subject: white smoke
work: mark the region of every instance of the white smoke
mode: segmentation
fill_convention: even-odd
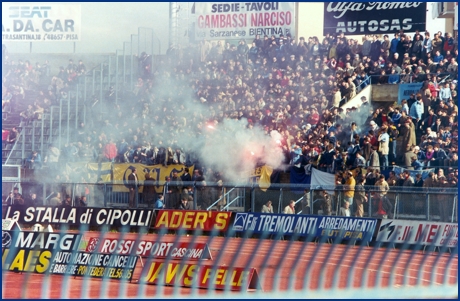
[[[230,119],[226,119],[222,124],[218,124],[212,128],[208,128],[207,134],[203,136],[205,139],[204,144],[200,152],[202,163],[206,166],[212,166],[223,173],[226,179],[232,182],[239,182],[246,181],[257,165],[263,164],[267,164],[275,169],[281,166],[283,158],[282,152],[274,138],[265,134],[262,128],[258,126],[251,128],[247,127],[248,123],[246,119],[236,120]]]

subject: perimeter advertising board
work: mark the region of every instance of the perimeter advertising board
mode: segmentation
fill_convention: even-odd
[[[92,227],[105,226],[103,225],[121,227],[125,226],[135,228],[150,227],[153,215],[153,210],[147,209],[128,209],[106,208],[80,207],[60,207],[42,206],[32,207],[21,205],[14,205],[10,206],[3,206],[2,211],[2,218],[7,219],[9,218],[15,220],[20,224],[64,224],[70,226],[74,226],[87,225]]]
[[[47,272],[53,263],[53,259],[56,254],[62,251],[67,252],[71,252],[77,248],[81,239],[81,235],[73,233],[60,233],[38,232],[12,231],[2,231],[2,269],[11,271],[43,273]]]
[[[201,265],[186,263],[183,264],[172,262],[167,263],[154,261],[144,267],[142,274],[141,282],[149,284],[154,284],[175,285],[189,287],[224,289],[227,287],[231,290],[236,291],[251,289],[261,289],[256,269],[252,268],[233,268],[226,266]]]
[[[112,254],[135,255],[143,257],[161,258],[180,259],[185,258],[189,260],[212,259],[210,251],[206,243],[197,243],[181,242],[176,243],[170,242],[163,242],[148,240],[122,239],[117,239],[107,238],[101,239],[97,237],[90,237],[87,243],[85,250],[87,252],[94,252],[108,254]]]
[[[430,245],[439,247],[443,246],[448,247],[456,247],[458,244],[458,224],[423,221],[395,220],[382,220],[377,235],[376,241],[381,242],[404,243],[413,244]]]
[[[123,280],[131,280],[138,257],[135,255],[113,254],[102,254],[82,252],[76,251],[79,247],[81,241],[82,235],[74,233],[9,231],[2,231],[2,270],[21,272],[46,273],[77,276],[86,276],[98,278],[104,278]]]
[[[158,229],[165,228],[171,230],[177,230],[181,229],[186,230],[195,230],[199,229],[203,231],[211,231],[215,230],[220,231],[226,231],[230,223],[231,212],[208,211],[200,210],[158,210],[154,227]]]
[[[323,34],[329,33],[334,34],[342,32],[347,35],[374,34],[393,34],[401,30],[405,32],[425,31],[426,21],[426,2],[324,2],[324,19]]]
[[[81,4],[36,3],[2,3],[2,42],[14,41],[29,42],[36,42],[77,41],[81,40]]]
[[[294,38],[295,34],[295,2],[199,2],[195,2],[195,38],[198,40],[211,40],[234,39],[242,38],[245,39],[253,39],[258,35],[278,36],[282,34],[285,36],[290,33]]]
[[[309,236],[319,238],[339,238],[345,240],[354,239],[358,241],[371,241],[377,224],[377,219],[365,218],[305,215],[283,214],[244,213],[236,213],[232,229],[237,232],[249,232],[253,234],[260,234],[264,233],[268,234],[297,235],[303,237]]]

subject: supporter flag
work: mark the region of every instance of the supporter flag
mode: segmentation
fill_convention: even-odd
[[[176,171],[180,177],[184,173],[185,165],[178,164],[174,164],[166,166],[160,165],[147,165],[136,163],[123,163],[121,164],[114,164],[113,173],[113,178],[114,182],[113,189],[114,192],[128,192],[128,177],[131,173],[133,166],[137,171],[137,177],[140,185],[139,192],[142,192],[142,184],[145,179],[145,174],[148,172],[157,183],[155,187],[157,192],[162,194],[166,176],[172,176],[173,171]],[[193,175],[194,166],[189,166],[189,173]]]
[[[84,177],[85,181],[90,183],[103,182],[110,182],[111,180],[112,162],[96,163],[70,162],[66,162],[66,173],[69,175],[70,179],[78,182],[81,181],[81,177]]]
[[[258,183],[259,187],[262,191],[266,192],[269,187],[270,187],[271,183],[279,183],[279,171],[274,171],[272,167],[265,165],[264,166],[258,167],[254,169],[250,177],[250,181],[254,183]]]
[[[87,166],[86,166],[90,182],[111,182],[112,164],[111,162],[105,162],[103,163],[87,163]]]
[[[335,186],[335,175],[327,172],[320,171],[312,167],[311,184],[312,189],[316,189],[319,185],[320,186],[330,194],[334,194]]]
[[[306,187],[310,184],[311,178],[311,176],[306,174],[304,168],[299,168],[295,166],[291,166],[290,169],[290,183],[293,184],[305,184],[304,186],[298,187],[291,187],[291,191],[294,191],[303,192]]]
[[[425,180],[430,172],[435,172],[435,168],[426,169],[419,171],[421,170],[411,170],[403,168],[398,166],[394,166],[393,169],[393,170],[395,173],[397,175],[404,172],[406,170],[410,172],[410,176],[415,179],[416,175],[420,173],[422,176],[422,180]]]

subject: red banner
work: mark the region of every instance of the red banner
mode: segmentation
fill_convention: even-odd
[[[144,240],[139,240],[136,245],[136,240],[128,239],[120,239],[122,240],[106,238],[101,242],[98,237],[90,237],[85,252],[93,252],[109,254],[136,255],[143,257],[163,258],[178,259],[186,258],[189,260],[212,259],[208,246],[204,243],[193,243],[184,242],[175,244],[172,242],[160,242]]]
[[[209,211],[196,211],[174,210],[159,210],[157,213],[157,217],[155,223],[155,228],[165,228],[173,230],[181,229],[190,230],[200,229],[204,231],[210,231],[215,230],[226,231],[230,222],[231,212]]]
[[[231,268],[227,266],[222,266],[214,267],[211,265],[201,265],[186,263],[182,264],[173,262],[166,264],[162,262],[153,262],[149,265],[146,265],[142,273],[141,281],[150,284],[177,285],[187,287],[212,288],[213,286],[217,289],[225,289],[227,285],[229,290],[237,290],[260,289],[260,286],[257,271],[253,268]],[[162,280],[160,275],[163,275]]]

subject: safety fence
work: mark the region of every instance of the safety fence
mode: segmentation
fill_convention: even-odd
[[[148,225],[133,224],[133,217],[154,210],[143,209],[67,208],[74,211],[73,218],[61,222],[57,208],[45,207],[38,216],[38,208],[30,211],[28,217],[34,216],[25,225],[19,213],[17,219],[4,219],[2,225],[2,297],[7,298],[107,298],[146,297],[281,298],[324,298],[325,294],[330,298],[390,298],[396,295],[401,298],[435,297],[458,297],[458,224],[369,218],[339,217],[307,215],[180,210],[158,210],[144,219]],[[98,231],[89,231],[91,223],[105,220],[98,225]],[[72,223],[74,219],[78,231],[70,230]],[[113,225],[117,226],[118,232],[109,231]],[[48,216],[48,221],[35,217],[39,216]]]
[[[136,187],[133,194],[131,208],[154,208],[159,195],[163,195],[162,202],[167,209],[173,209],[180,205],[183,197],[187,198],[186,208],[192,209],[243,212],[261,212],[265,204],[270,201],[273,213],[283,213],[293,200],[295,204],[294,211],[298,214],[330,215],[335,216],[344,214],[343,208],[345,199],[346,185],[329,185],[318,186],[299,184],[271,184],[268,189],[263,189],[257,184],[208,183],[204,186],[196,182],[170,183],[162,181],[156,181],[149,183],[142,183]],[[361,198],[363,217],[385,217],[397,219],[424,220],[431,221],[458,222],[458,189],[454,187],[432,187],[428,188],[397,186],[393,186],[386,192],[382,193],[377,186],[363,186],[364,190],[360,195],[367,199]],[[74,207],[80,207],[80,198],[84,195],[87,206],[106,208],[128,207],[130,198],[129,183],[125,181],[116,183],[31,183],[25,182],[21,184],[27,205],[28,199],[27,194],[33,191],[38,195],[37,204],[46,206],[54,204],[52,199],[56,197],[56,192],[60,193],[58,202],[63,202],[66,195],[70,196],[68,205]],[[353,201],[349,207],[349,214],[354,217],[358,210],[358,192],[354,191]],[[4,206],[10,206],[15,204],[12,191],[4,202]],[[153,188],[144,193],[149,185]],[[330,213],[325,212],[330,205]],[[36,191],[43,191],[42,196]]]

